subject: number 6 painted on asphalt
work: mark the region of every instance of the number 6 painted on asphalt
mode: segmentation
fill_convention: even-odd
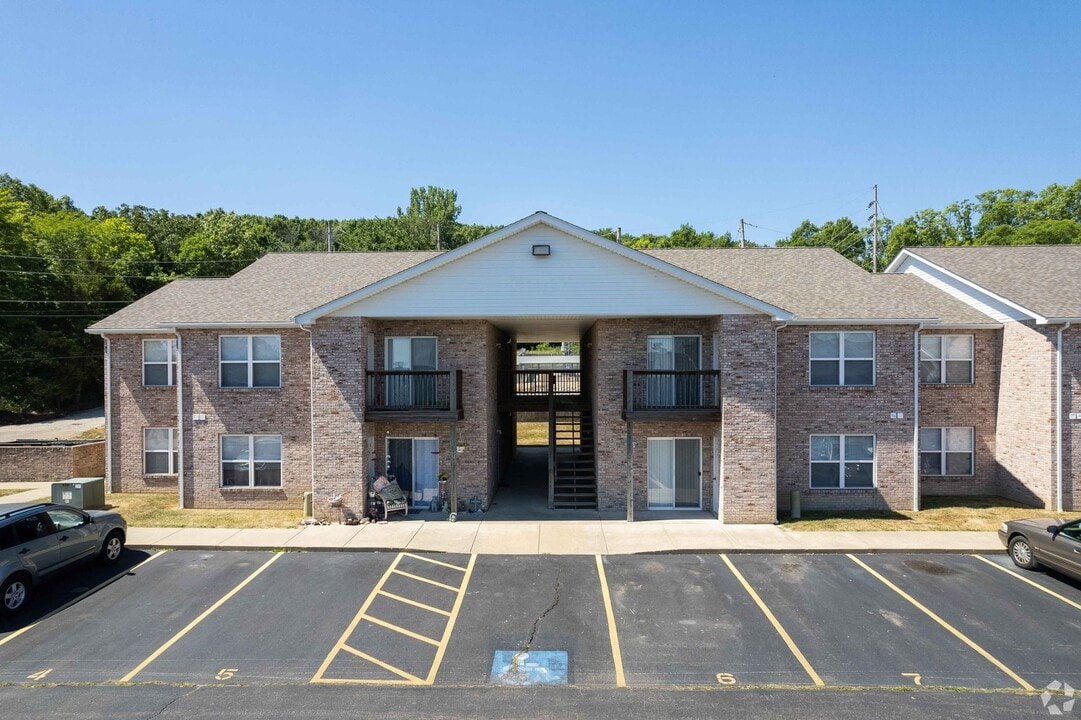
[[[732,685],[736,684],[736,679],[733,674],[729,673],[717,673],[716,678],[718,683],[724,685]]]
[[[913,680],[915,685],[922,686],[921,677],[920,673],[901,673],[903,677],[911,677]]]

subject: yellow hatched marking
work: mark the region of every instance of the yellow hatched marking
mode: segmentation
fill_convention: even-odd
[[[363,619],[367,621],[394,631],[411,638],[436,646],[440,646],[440,641],[428,637],[414,632],[402,627],[376,617],[369,615],[364,615]]]
[[[620,646],[610,594],[601,556],[597,554],[596,561],[607,620],[615,672],[616,687],[626,687],[626,682]]]
[[[39,625],[53,616],[69,608],[130,573],[144,566],[148,563],[166,553],[168,550],[161,550],[143,561],[132,567],[106,580],[56,609],[35,622],[11,633],[0,641],[1,646]]]
[[[722,559],[767,618],[786,645],[808,674],[816,686],[824,686],[825,684],[810,664],[789,635],[768,607],[735,566],[725,554],[720,554]]]
[[[439,646],[430,671],[425,681],[428,686],[433,684],[442,661],[465,595],[476,561],[476,554],[471,554],[458,595],[452,608],[450,617]]]
[[[118,682],[129,682],[136,675],[182,638],[207,617],[245,587],[272,564],[282,556],[283,552],[278,552],[259,568],[224,596],[212,605],[164,644],[155,651],[134,669],[122,678]]]
[[[981,561],[1036,588],[1080,610],[1081,610],[1081,604],[1074,601],[1041,585],[1022,575],[978,555],[971,555],[976,559]]]
[[[449,617],[451,612],[416,601],[382,590],[378,593],[387,597],[402,603],[417,607],[428,611]]]
[[[977,644],[966,635],[954,627],[902,590],[896,585],[850,553],[848,557],[906,600],[1002,671],[1026,690],[1033,691],[1035,688],[1015,673],[996,658]]]
[[[419,555],[408,553],[403,553],[404,556],[421,561],[459,571],[465,573],[468,569],[456,565]]]
[[[384,662],[376,658],[348,645],[343,645],[342,650],[346,651],[387,670],[415,684],[420,684],[424,681],[414,675],[408,672]],[[385,682],[396,683],[399,681],[387,681],[373,680],[367,682]],[[350,682],[364,682],[359,680]]]
[[[422,582],[442,588],[455,593],[459,592],[461,588],[452,586],[446,584],[404,571],[395,569],[394,574],[401,575]]]

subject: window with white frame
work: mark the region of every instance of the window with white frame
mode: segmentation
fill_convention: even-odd
[[[279,335],[229,335],[220,337],[220,388],[267,388],[280,387],[281,375],[281,341]]]
[[[178,450],[176,442],[177,432],[175,428],[144,428],[144,474],[151,475],[172,475],[178,473]]]
[[[282,451],[282,440],[280,435],[222,435],[221,440],[221,487],[281,487]]]
[[[875,484],[875,435],[812,435],[810,439],[810,488],[817,489],[873,488]]]
[[[177,348],[175,339],[148,339],[142,341],[143,357],[143,385],[148,386],[174,386],[176,382],[177,360]]]
[[[875,382],[875,332],[860,331],[862,332],[810,332],[809,337],[810,381],[811,386],[872,386]]]
[[[920,335],[920,357],[919,370],[921,383],[932,384],[970,384],[974,382],[974,339],[972,335]]]
[[[953,428],[920,428],[920,475],[968,476],[974,474],[974,427],[955,427]]]

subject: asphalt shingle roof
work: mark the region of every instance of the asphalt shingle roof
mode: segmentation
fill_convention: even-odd
[[[1054,318],[1081,318],[1081,245],[1052,245],[1048,246],[976,246],[954,247],[921,247],[907,248],[910,253],[927,260],[989,291],[1045,317]]]

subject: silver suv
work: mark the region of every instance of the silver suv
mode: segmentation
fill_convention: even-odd
[[[123,553],[127,527],[122,517],[116,512],[93,510],[85,511],[64,505],[49,503],[19,503],[15,504],[0,504],[0,614],[11,615],[23,609],[33,586],[43,579],[82,560],[95,557],[105,564],[116,564]]]

